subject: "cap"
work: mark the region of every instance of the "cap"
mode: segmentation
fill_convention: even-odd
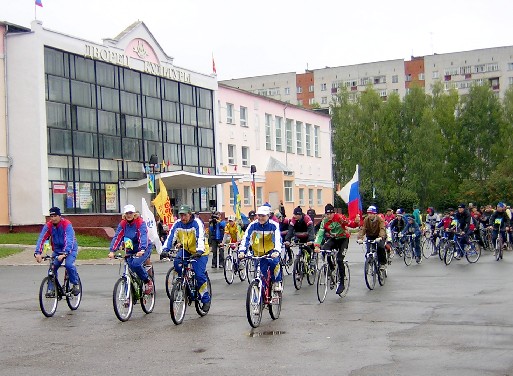
[[[299,206],[295,208],[293,212],[294,215],[299,215],[303,214],[301,207],[300,208]]]
[[[307,211],[307,215],[311,217],[313,220],[313,217],[317,216],[316,215],[316,213],[314,209],[308,209]]]
[[[334,213],[335,212],[334,207],[333,205],[328,203],[325,207],[325,214],[327,214]]]
[[[377,208],[374,206],[372,205],[368,207],[367,212],[368,213],[372,213],[376,214],[377,212]]]
[[[403,215],[404,213],[402,209],[400,208],[399,207],[396,211],[396,214],[399,215]]]
[[[277,212],[275,215],[277,219],[280,219],[284,216],[280,213],[282,212]]]
[[[212,213],[212,217],[219,219],[220,219],[221,215],[218,211],[216,211]]]
[[[192,212],[190,206],[188,205],[181,205],[179,208],[178,214],[185,214],[190,213]]]
[[[228,217],[228,221],[235,221],[236,217],[235,219],[235,215],[229,215]]]
[[[502,202],[500,202],[496,205],[498,206],[496,207],[505,208],[506,205]]]
[[[61,216],[61,212],[59,207],[52,207],[51,209],[50,207],[49,214],[52,215],[56,215]]]
[[[464,203],[460,203],[458,206],[458,208],[466,208],[466,205]]]
[[[125,214],[129,212],[133,212],[132,213],[136,211],[135,206],[131,204],[127,204],[129,205],[125,205],[123,209],[123,213]]]
[[[257,210],[256,214],[259,215],[269,215],[270,213],[270,207],[265,205],[264,206],[260,206]]]
[[[248,217],[251,217],[256,215],[255,211],[251,210],[248,214]]]

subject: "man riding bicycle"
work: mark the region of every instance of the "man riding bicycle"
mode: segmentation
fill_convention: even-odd
[[[338,266],[339,280],[339,284],[337,287],[336,294],[341,294],[345,288],[344,284],[345,270],[343,263],[348,246],[350,234],[346,227],[357,227],[358,225],[353,221],[349,221],[344,215],[336,213],[333,205],[328,203],[325,207],[325,216],[321,222],[314,244],[316,254],[320,251],[322,243],[322,250],[337,250],[336,261]],[[330,270],[335,269],[331,259],[328,259]]]
[[[505,203],[500,202],[497,204],[496,211],[489,217],[489,228],[492,228],[492,243],[494,248],[499,234],[502,238],[503,242],[502,248],[505,249],[507,248],[507,241],[506,232],[509,231],[510,221],[509,217],[505,211],[506,207]]]
[[[168,251],[174,246],[180,249],[175,258],[174,263],[174,267],[180,278],[182,275],[183,258],[193,258],[197,261],[191,264],[194,271],[200,297],[203,304],[203,311],[208,312],[211,304],[211,298],[207,283],[206,268],[208,261],[208,256],[209,250],[205,250],[205,231],[203,222],[193,214],[189,205],[181,205],[178,212],[180,219],[174,223],[164,244],[164,250]]]
[[[53,261],[53,267],[56,278],[57,272],[65,258],[65,267],[72,285],[72,293],[75,297],[80,293],[79,286],[79,276],[75,265],[74,264],[78,251],[78,246],[74,230],[70,221],[62,217],[59,207],[52,207],[49,212],[50,216],[50,221],[45,224],[40,234],[36,244],[36,248],[34,256],[39,264],[42,260],[42,254],[44,247],[46,241],[50,239]],[[49,297],[53,294],[56,294],[54,290],[55,286],[49,286],[47,293]]]
[[[367,208],[367,216],[365,218],[358,234],[358,243],[362,244],[364,236],[366,236],[368,240],[375,240],[377,243],[377,248],[378,260],[381,268],[386,268],[386,263],[387,263],[384,244],[384,240],[386,237],[385,223],[383,219],[377,215],[377,208],[372,205]]]
[[[112,259],[115,257],[115,253],[124,242],[126,254],[134,256],[127,260],[129,267],[145,284],[145,294],[151,294],[153,291],[153,283],[149,276],[144,264],[150,257],[152,250],[152,244],[149,238],[146,224],[142,217],[136,211],[134,205],[129,204],[124,206],[122,220],[118,225],[114,236],[110,245],[110,251],[108,257]]]
[[[285,237],[285,241],[284,243],[285,247],[290,246],[291,239],[295,236],[301,244],[306,244],[305,249],[308,253],[310,257],[310,262],[313,262],[313,250],[308,246],[313,244],[315,238],[315,234],[314,225],[312,219],[307,215],[303,213],[301,207],[297,206],[293,212],[293,217],[289,223],[289,227],[287,235]]]
[[[238,258],[245,258],[250,247],[255,256],[262,256],[267,254],[271,256],[271,259],[263,258],[260,261],[260,270],[265,277],[270,269],[271,271],[270,275],[274,291],[282,291],[282,275],[280,266],[281,236],[278,223],[269,219],[271,209],[267,206],[260,206],[256,212],[257,220],[250,223],[243,236],[239,250]]]

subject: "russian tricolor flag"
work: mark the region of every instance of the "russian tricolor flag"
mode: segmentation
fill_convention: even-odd
[[[43,7],[42,0],[35,0],[35,5],[42,7]]]
[[[354,220],[357,214],[362,215],[362,205],[359,190],[359,179],[358,164],[356,170],[351,180],[339,191],[337,193],[344,201],[348,205],[349,217],[350,220]]]

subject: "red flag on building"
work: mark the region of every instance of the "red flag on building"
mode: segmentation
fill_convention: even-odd
[[[212,57],[212,65],[213,73],[217,74],[215,73],[217,73],[216,71],[216,67],[213,55]]]

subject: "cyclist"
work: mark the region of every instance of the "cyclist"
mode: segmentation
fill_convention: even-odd
[[[385,225],[388,226],[395,218],[395,216],[393,210],[394,209],[388,208],[384,217],[385,219]]]
[[[414,209],[412,214],[414,218],[416,223],[417,223],[419,227],[421,227],[423,223],[422,222],[422,218],[420,212],[420,211],[417,206],[414,206]]]
[[[397,240],[397,235],[405,228],[406,224],[406,222],[404,218],[404,213],[403,209],[399,208],[396,211],[396,217],[389,223],[388,228],[391,236],[387,236],[387,240],[389,243],[396,242]]]
[[[164,250],[168,251],[174,246],[181,248],[177,254],[174,261],[174,267],[180,278],[182,274],[183,257],[191,258],[195,258],[196,262],[191,263],[194,271],[200,297],[203,304],[203,311],[208,312],[211,304],[211,298],[207,283],[206,268],[208,261],[208,256],[209,250],[205,250],[205,231],[203,222],[197,216],[193,214],[190,205],[181,205],[178,212],[180,220],[175,221],[164,244]]]
[[[335,207],[329,203],[325,207],[325,215],[320,224],[320,228],[317,234],[314,245],[316,254],[320,251],[322,243],[322,250],[337,250],[336,261],[338,266],[339,278],[339,284],[337,287],[336,294],[341,294],[345,288],[344,284],[345,270],[343,262],[348,248],[350,234],[347,227],[357,227],[356,221],[350,221],[343,215],[335,212]],[[330,270],[335,269],[331,259],[328,259]],[[323,240],[325,241],[323,245]]]
[[[254,221],[256,218],[256,214],[254,210],[251,210],[248,214],[248,219],[247,223],[244,223],[241,228],[241,231],[244,233],[248,227],[250,223]]]
[[[285,217],[279,212],[275,214],[278,220],[281,237],[283,243],[284,243],[286,251],[288,255],[288,262],[289,266],[292,265],[293,259],[293,254],[292,250],[290,246],[285,245],[284,240],[284,239],[288,232],[290,223],[289,219]]]
[[[385,223],[383,219],[377,215],[377,209],[374,205],[370,205],[367,210],[367,215],[365,218],[358,234],[358,243],[363,244],[363,237],[366,236],[368,240],[373,240],[377,241],[377,248],[378,260],[380,264],[380,269],[385,269],[387,263],[384,244],[384,240],[386,237]]]
[[[309,246],[314,244],[315,236],[314,225],[312,219],[307,215],[303,213],[301,207],[297,206],[293,212],[293,217],[290,222],[288,232],[285,238],[285,247],[289,246],[291,240],[294,236],[298,239],[300,243],[306,244],[305,248],[308,253],[310,257],[310,262],[313,263],[314,262],[313,255],[313,250]]]
[[[224,220],[221,220],[221,214],[217,211],[211,214],[211,218],[209,222],[208,235],[209,233],[208,241],[210,248],[212,251],[212,268],[216,268],[219,266],[221,269],[224,265],[224,249],[218,246],[223,242],[226,224]],[[219,252],[219,264],[218,261],[218,250]]]
[[[153,283],[149,276],[147,271],[144,266],[145,262],[149,259],[152,251],[152,244],[149,238],[146,223],[135,209],[134,205],[129,204],[124,206],[122,219],[118,225],[114,236],[110,245],[110,251],[108,257],[112,259],[122,243],[125,243],[125,250],[128,255],[136,255],[128,260],[129,268],[145,283],[145,294],[151,294],[153,290]]]
[[[415,252],[416,262],[421,263],[422,258],[420,248],[420,241],[421,233],[420,228],[413,216],[408,216],[407,222],[405,228],[401,232],[399,236],[411,235],[414,240]]]
[[[507,248],[507,239],[506,234],[510,227],[510,220],[505,209],[506,209],[506,205],[502,202],[497,203],[496,211],[490,216],[489,223],[489,228],[492,228],[492,243],[495,248],[495,246],[499,233],[502,238],[503,242],[502,248],[505,249]],[[494,256],[496,251],[494,250]]]
[[[436,244],[437,232],[435,231],[436,227],[436,226],[440,220],[439,215],[435,213],[434,208],[430,206],[427,210],[426,221],[426,225],[429,230],[430,228],[432,239],[433,244]],[[436,249],[434,247],[433,250],[433,255],[437,253]]]
[[[256,213],[259,218],[255,221],[251,222],[245,232],[240,245],[238,257],[243,258],[247,255],[250,247],[255,256],[262,256],[266,254],[270,255],[272,259],[262,258],[260,261],[260,268],[261,272],[265,277],[270,269],[271,279],[275,291],[283,291],[281,267],[279,263],[280,259],[281,243],[281,235],[279,229],[279,224],[269,218],[270,210],[269,206],[260,206]]]
[[[458,205],[457,211],[453,217],[456,222],[456,229],[459,230],[461,236],[456,239],[459,243],[462,250],[469,240],[469,236],[472,231],[471,222],[471,216],[464,203]]]
[[[221,246],[228,243],[236,243],[240,242],[241,237],[240,234],[240,227],[237,223],[236,220],[235,215],[230,215],[228,218],[228,222],[225,227],[223,240],[221,244]]]
[[[43,227],[36,244],[36,248],[34,256],[39,264],[42,260],[42,254],[46,241],[50,239],[50,244],[52,249],[53,265],[54,272],[56,277],[59,268],[65,259],[65,267],[72,285],[72,294],[76,296],[80,293],[79,285],[79,276],[75,265],[74,264],[78,251],[78,246],[74,230],[70,221],[62,217],[60,208],[56,207],[52,207],[49,211],[50,219]],[[47,297],[54,297],[55,292],[54,287],[49,285],[49,289],[47,292]]]

